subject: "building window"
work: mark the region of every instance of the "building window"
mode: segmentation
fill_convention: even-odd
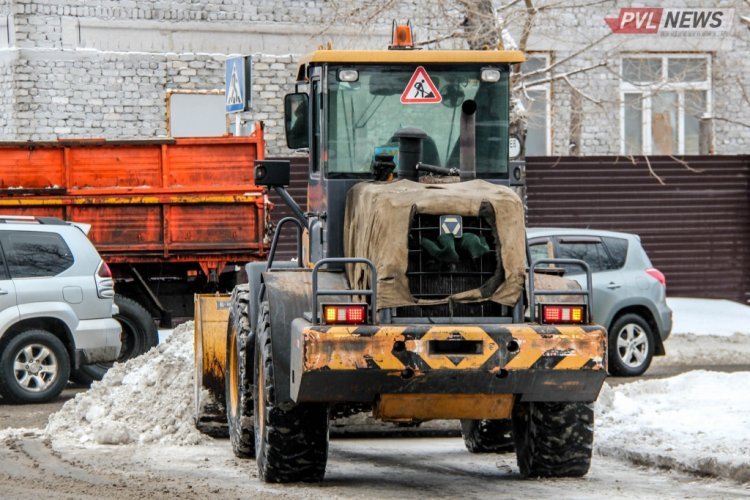
[[[688,154],[699,154],[700,134],[700,119],[711,110],[710,98],[711,82],[710,56],[687,54],[671,55],[635,55],[622,58],[622,71],[621,98],[622,106],[621,119],[622,153],[630,155],[650,154],[659,155]]]
[[[530,73],[544,70],[550,66],[550,55],[546,53],[531,53],[521,68],[522,74],[530,76],[523,80],[523,89],[521,99],[527,114],[527,133],[524,153],[528,156],[547,156],[551,154],[551,128],[550,124],[551,108],[551,86],[548,80],[549,72]]]

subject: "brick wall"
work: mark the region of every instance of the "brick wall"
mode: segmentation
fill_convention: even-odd
[[[215,90],[224,88],[224,60],[231,54],[254,54],[253,111],[243,116],[247,121],[264,120],[270,154],[288,154],[283,142],[282,95],[292,90],[298,57],[331,38],[337,48],[386,46],[392,19],[413,19],[420,40],[443,36],[455,30],[463,18],[458,2],[415,0],[388,3],[390,8],[379,14],[377,8],[386,2],[363,3],[357,16],[347,17],[348,3],[320,0],[277,2],[269,0],[90,0],[82,3],[65,0],[0,0],[0,24],[6,21],[8,43],[0,39],[0,140],[54,139],[60,137],[142,138],[167,135],[167,90]],[[622,52],[702,50],[712,53],[714,116],[750,124],[750,58],[750,32],[737,18],[750,10],[743,0],[728,0],[716,4],[736,9],[733,30],[725,40],[666,40],[618,38],[614,36],[557,68],[561,73],[605,61],[608,66],[570,76],[570,82],[580,91],[581,155],[618,154],[620,150],[619,63]],[[602,18],[617,15],[619,8],[632,5],[628,2],[615,1],[539,11],[529,43],[529,50],[549,51],[558,62],[609,32]],[[563,80],[552,84],[552,154],[568,155],[574,92]],[[715,122],[716,152],[724,154],[743,154],[750,145],[750,128],[723,120]],[[502,11],[517,41],[520,37],[523,2],[518,2],[511,9]],[[671,0],[663,5],[706,7],[706,1]],[[463,41],[449,40],[437,44],[443,48],[463,47]],[[555,2],[539,0],[534,5],[541,6]]]

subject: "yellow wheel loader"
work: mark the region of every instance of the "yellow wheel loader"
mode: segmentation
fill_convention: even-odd
[[[212,329],[224,341],[216,343],[199,324],[202,372],[198,374],[199,421],[209,422],[224,410],[233,448],[239,457],[255,457],[261,479],[267,482],[321,481],[325,476],[330,418],[365,411],[384,421],[413,423],[436,419],[459,419],[468,450],[475,452],[502,452],[514,448],[522,477],[568,477],[585,475],[592,459],[594,404],[606,375],[606,331],[591,322],[591,274],[583,261],[540,260],[529,266],[523,203],[514,190],[523,184],[523,139],[509,122],[511,66],[525,60],[519,51],[416,51],[400,26],[388,51],[319,50],[301,60],[295,91],[284,98],[288,147],[309,150],[308,210],[304,212],[285,190],[290,176],[288,161],[256,161],[255,182],[276,190],[296,215],[279,222],[267,262],[246,265],[248,283],[237,287],[231,296],[226,327]],[[282,262],[273,257],[283,228],[297,235],[298,259]],[[562,264],[581,266],[589,277],[586,290],[555,274]],[[207,356],[207,346],[223,352]]]

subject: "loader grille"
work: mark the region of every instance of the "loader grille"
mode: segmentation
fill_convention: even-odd
[[[435,258],[422,247],[421,240],[425,238],[436,241],[440,233],[440,215],[414,214],[408,240],[408,259],[407,276],[411,293],[415,299],[443,299],[453,294],[480,287],[495,275],[498,267],[496,238],[492,225],[483,217],[463,217],[463,232],[481,236],[489,245],[491,251],[478,258],[474,259],[461,254],[458,263],[447,263]],[[429,306],[412,306],[399,308],[397,314],[404,317],[464,317],[487,316],[506,316],[510,312],[503,306],[490,301],[470,304],[458,303]]]

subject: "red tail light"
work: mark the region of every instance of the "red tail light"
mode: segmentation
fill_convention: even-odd
[[[549,324],[574,324],[583,323],[586,319],[586,310],[585,306],[573,306],[551,305],[542,305],[542,316],[541,314],[542,323]]]
[[[326,324],[364,324],[367,319],[367,304],[342,304],[340,305],[323,305],[323,319]]]
[[[99,267],[96,275],[102,278],[112,278],[113,276],[111,270],[107,264],[106,262],[102,261]]]
[[[114,287],[114,280],[110,267],[102,260],[96,272],[95,278],[97,290],[97,294],[99,298],[107,299],[108,298],[113,298],[115,294]]]
[[[653,268],[646,269],[646,273],[654,278],[658,281],[666,288],[666,279],[664,274],[657,269]]]

